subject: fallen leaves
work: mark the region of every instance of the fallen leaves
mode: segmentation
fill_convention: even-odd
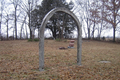
[[[35,79],[42,80],[85,80],[87,79],[92,80],[96,79],[97,80],[105,80],[103,79],[112,80],[119,80],[120,78],[120,66],[119,61],[120,63],[120,58],[119,54],[120,50],[119,49],[120,45],[111,43],[99,42],[95,41],[85,42],[83,40],[82,51],[82,66],[78,66],[77,63],[77,43],[76,45],[77,40],[75,43],[75,48],[73,49],[59,50],[59,47],[63,46],[66,47],[70,44],[66,42],[57,42],[53,40],[45,40],[45,51],[44,55],[45,63],[44,68],[46,69],[42,72],[39,71],[39,51],[38,53],[39,43],[37,42],[27,42],[26,40],[18,41],[20,40],[16,40],[14,41],[2,41],[2,43],[0,43],[0,80],[25,80],[33,80]],[[107,60],[111,62],[112,63],[106,64],[108,63],[100,63],[98,62],[102,60]]]

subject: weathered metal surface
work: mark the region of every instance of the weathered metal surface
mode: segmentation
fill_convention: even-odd
[[[82,44],[82,34],[81,25],[77,17],[69,10],[65,8],[55,8],[51,10],[51,11],[47,13],[43,20],[41,24],[40,31],[40,35],[39,39],[40,37],[39,46],[39,70],[42,71],[44,70],[44,32],[46,25],[48,21],[54,14],[55,13],[60,11],[68,14],[75,20],[77,24],[78,34],[78,38],[77,42],[78,40],[77,45],[77,64],[80,65],[81,65],[81,58]]]

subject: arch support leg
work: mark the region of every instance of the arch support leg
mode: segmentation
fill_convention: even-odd
[[[72,14],[74,13],[69,10],[65,8],[55,8],[53,9],[47,13],[43,19],[42,24],[41,22],[40,31],[39,29],[40,33],[39,31],[40,35],[39,50],[39,70],[42,71],[44,70],[44,32],[46,25],[48,21],[54,14],[54,13],[58,12],[62,12],[66,13],[72,17],[75,21],[77,23],[78,35],[77,50],[77,64],[80,65],[81,65],[81,60],[82,48],[81,50],[82,46],[82,31],[81,26],[82,28],[81,23],[80,25],[78,18],[74,15],[76,14]]]

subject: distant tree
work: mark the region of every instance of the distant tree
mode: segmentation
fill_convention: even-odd
[[[26,20],[27,16],[25,16],[23,21],[22,22],[20,33],[20,39],[22,39],[22,34],[24,33],[22,33],[24,25],[25,23],[26,25]]]
[[[5,18],[5,22],[7,29],[7,41],[9,37],[9,32],[8,34],[9,28],[9,23],[10,17],[9,19],[9,15],[8,12],[6,17],[3,18]]]
[[[72,33],[73,29],[74,31],[76,27],[77,26],[73,19],[70,17],[72,16],[70,16],[65,13],[59,13],[61,12],[54,14],[54,16],[50,19],[51,23],[50,23],[45,27],[51,30],[54,38],[62,38],[60,39],[65,38],[67,38],[67,36],[65,36],[71,33]]]
[[[77,5],[74,11],[77,13],[79,13],[79,15],[82,20],[80,21],[83,21],[83,29],[85,34],[85,38],[86,36],[89,40],[91,37],[92,24],[93,22],[91,20],[91,16],[92,18],[90,10],[92,6],[91,5],[91,0],[75,0],[75,1]],[[86,25],[86,26],[85,27],[85,25]]]
[[[84,5],[85,11],[84,9],[85,13],[84,15],[85,21],[87,24],[87,30],[88,34],[88,38],[89,40],[91,36],[90,35],[90,29],[91,31],[90,27],[91,27],[90,14],[89,9],[91,8],[89,0],[87,0]]]
[[[21,7],[21,9],[25,11],[28,17],[28,23],[27,21],[28,25],[30,34],[30,38],[31,40],[34,36],[33,37],[34,33],[34,30],[36,30],[32,27],[31,20],[32,22],[31,18],[32,20],[31,15],[32,11],[35,9],[38,4],[38,2],[41,0],[22,0],[19,6]],[[26,33],[27,33],[27,32],[26,31]],[[27,36],[28,36],[28,35],[27,34]]]
[[[94,0],[94,2],[92,2],[90,12],[90,17],[91,15],[90,20],[90,22],[91,20],[93,25],[92,30],[92,37],[94,40],[94,36],[95,30],[96,30],[98,25],[100,22],[100,12],[99,1],[98,0]],[[96,27],[96,25],[97,25],[97,26]]]
[[[112,25],[113,29],[113,42],[115,42],[115,36],[116,28],[120,22],[120,0],[101,0],[101,2],[102,2],[105,9],[103,13],[104,13],[104,16],[103,17],[105,21]]]
[[[17,13],[19,5],[21,1],[22,0],[11,0],[9,1],[13,4],[14,8],[14,15],[13,13],[14,17],[14,22],[15,34],[15,39],[19,39],[16,37],[18,36],[17,33],[17,24],[18,14]]]
[[[1,31],[2,19],[3,15],[3,11],[5,3],[4,0],[0,0],[0,6],[1,4],[0,8],[0,41],[2,37],[1,36],[2,36]]]
[[[33,21],[32,19],[32,25],[39,27],[42,21],[42,20],[47,13],[52,9],[56,7],[65,7],[69,9],[72,9],[73,8],[73,4],[71,1],[69,4],[64,0],[43,0],[41,4],[42,5],[39,5],[36,9],[32,11],[32,17]],[[59,13],[55,13],[53,17],[49,20],[49,22],[46,27],[47,28],[51,30],[54,38],[56,38],[58,33],[59,35],[61,33],[62,36],[60,37],[63,38],[63,30],[65,30],[65,28],[67,21],[66,22],[67,18],[69,21],[70,17],[67,17],[68,15],[64,13],[58,12]]]

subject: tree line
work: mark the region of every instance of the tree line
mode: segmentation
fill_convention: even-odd
[[[115,42],[116,35],[116,31],[119,32],[120,32],[119,28],[120,30],[120,0],[83,0],[85,1],[81,0],[81,1],[76,0],[76,4],[80,6],[78,6],[76,7],[81,7],[81,11],[80,11],[77,13],[81,14],[85,16],[80,16],[81,20],[82,21],[86,24],[87,28],[88,29],[84,29],[85,28],[83,25],[83,28],[85,34],[88,39],[92,38],[93,40],[95,37],[95,33],[96,35],[95,30],[97,33],[97,38],[100,39],[102,31],[109,29],[113,29],[113,42]]]
[[[1,0],[0,3],[1,4],[0,9],[0,38],[1,40],[4,36],[3,34],[7,35],[6,36],[6,39],[12,38],[13,39],[21,39],[25,38],[26,39],[31,38],[29,39],[34,39],[35,35],[35,31],[38,30],[38,37],[39,35],[39,29],[41,25],[42,20],[47,13],[52,9],[56,7],[66,7],[78,16],[78,18],[82,24],[82,31],[85,36],[85,38],[92,39],[94,39],[97,34],[97,39],[99,39],[100,41],[102,31],[109,29],[113,29],[113,41],[115,42],[116,35],[116,31],[119,32],[120,32],[120,1],[118,0],[74,0],[72,3],[72,0],[69,3],[65,0],[8,0],[10,1],[5,0]],[[75,22],[70,15],[60,12],[58,12],[53,15],[53,16],[48,22],[46,26],[46,30],[49,29],[52,33],[53,38],[67,38],[69,34],[73,33],[74,30],[76,30],[76,26],[77,26]],[[12,33],[12,35],[9,34]]]

